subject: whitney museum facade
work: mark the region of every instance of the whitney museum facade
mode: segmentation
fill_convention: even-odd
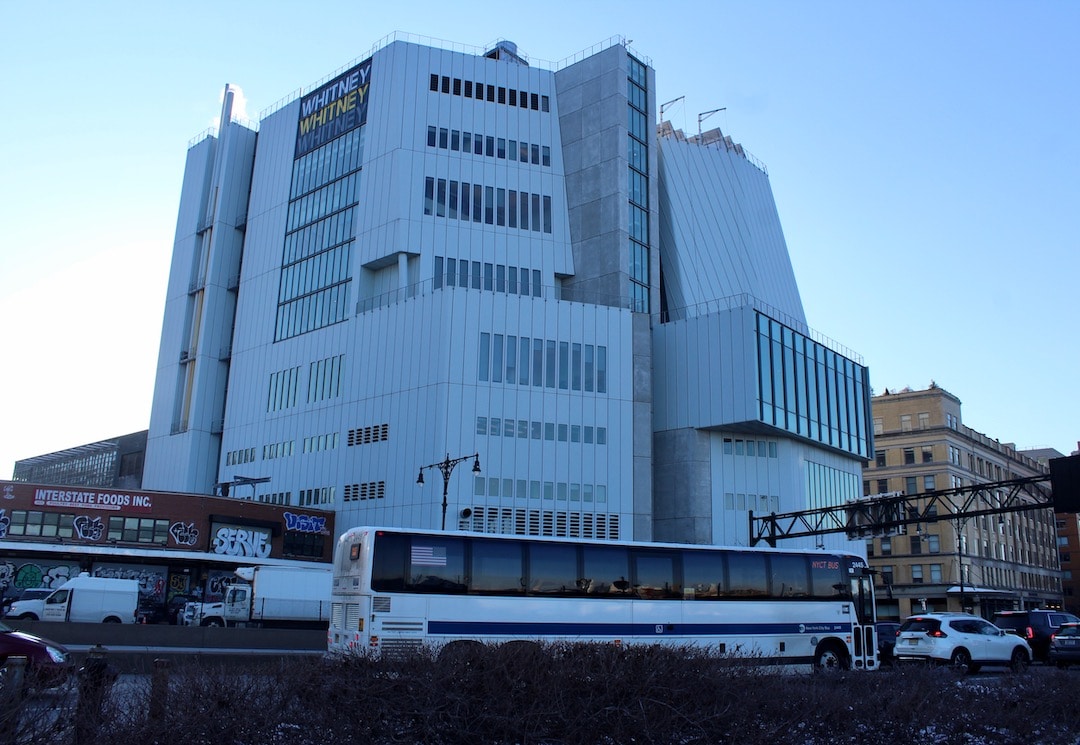
[[[335,511],[337,531],[364,524],[590,538],[747,545],[749,513],[784,512],[836,504],[861,496],[861,467],[872,449],[868,369],[808,328],[767,173],[741,146],[716,130],[689,137],[656,120],[655,73],[650,61],[616,39],[547,69],[529,63],[509,41],[474,53],[425,46],[395,35],[359,61],[264,115],[256,128],[233,121],[228,90],[220,130],[189,147],[179,209],[144,472],[143,488],[211,494],[228,484],[234,497]],[[417,471],[447,459],[463,458],[445,484],[438,468]],[[832,535],[829,547],[863,548]]]

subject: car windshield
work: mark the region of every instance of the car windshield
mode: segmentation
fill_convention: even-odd
[[[1080,636],[1080,625],[1068,624],[1070,625],[1064,625],[1058,630],[1057,635],[1060,636]]]

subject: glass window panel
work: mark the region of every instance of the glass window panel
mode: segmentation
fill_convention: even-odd
[[[469,592],[476,594],[515,594],[523,592],[524,573],[522,557],[522,544],[514,542],[504,541],[473,540],[471,547],[471,567]]]
[[[581,581],[586,594],[630,597],[629,564],[628,552],[624,548],[589,546],[583,546],[582,551],[582,559],[583,569]]]
[[[527,548],[529,563],[528,594],[567,596],[581,595],[583,590],[579,580],[577,547],[555,544],[529,544]],[[539,499],[540,481],[531,481],[531,498]]]
[[[732,552],[727,555],[728,573],[728,586],[724,594],[731,597],[765,597],[768,593],[768,576],[766,570],[765,555],[737,552]]]

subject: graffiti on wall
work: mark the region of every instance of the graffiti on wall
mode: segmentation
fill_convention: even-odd
[[[56,588],[71,578],[78,575],[80,569],[78,565],[62,564],[36,561],[20,562],[7,561],[0,563],[0,589],[3,595],[14,595],[24,589],[33,588]]]
[[[0,539],[3,539],[7,537],[8,529],[10,522],[10,517],[7,516],[5,509],[0,509]]]
[[[321,516],[303,515],[299,515],[289,512],[282,513],[286,523],[286,529],[290,531],[310,533],[323,533],[325,530],[326,518]]]
[[[167,583],[167,569],[163,567],[153,567],[110,565],[99,565],[94,567],[93,576],[137,580],[139,585],[140,600],[153,603],[164,602]]]
[[[100,541],[104,533],[104,525],[99,517],[92,517],[85,515],[78,515],[73,522],[73,526],[76,536],[82,540],[91,541]]]
[[[262,558],[267,558],[270,554],[271,548],[270,537],[268,533],[259,530],[222,526],[217,529],[214,538],[212,552],[223,555]]]
[[[169,526],[169,531],[176,544],[183,546],[194,546],[197,542],[199,536],[199,532],[194,523],[185,524],[181,522],[175,522]]]

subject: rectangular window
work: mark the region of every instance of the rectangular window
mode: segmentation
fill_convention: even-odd
[[[529,230],[528,194],[523,191],[519,193],[519,204],[520,228],[523,230]]]
[[[473,184],[473,221],[477,223],[481,222],[482,218],[482,186],[478,184]]]
[[[448,128],[439,128],[439,149],[447,149],[448,145]]]
[[[457,129],[451,131],[451,138],[450,149],[453,151],[459,151],[460,147],[460,133]]]
[[[455,181],[449,181],[449,193],[448,216],[450,219],[458,219],[458,194],[459,182]]]
[[[498,188],[496,192],[496,224],[502,226],[506,224],[505,194],[506,190],[502,188]]]
[[[532,385],[535,387],[543,386],[544,362],[543,339],[533,339],[533,361],[532,376],[533,380]]]
[[[507,154],[510,160],[514,161],[517,160],[517,152],[518,144],[516,140],[509,140],[507,148]]]
[[[540,195],[536,194],[531,194],[532,212],[532,230],[539,233],[541,229],[541,218]]]
[[[502,159],[506,158],[506,138],[497,138],[497,158]]]
[[[485,187],[485,223],[490,225],[494,223],[494,187]]]
[[[460,215],[462,220],[469,220],[470,216],[470,184],[466,182],[461,182],[460,203]]]
[[[495,140],[494,136],[487,136],[485,140],[485,155],[488,157],[494,157],[495,149]]]
[[[425,190],[424,215],[433,215],[434,190],[434,178],[428,176],[425,180]]]
[[[912,584],[920,584],[924,582],[923,573],[923,569],[922,565],[915,564],[911,566]]]
[[[553,339],[546,342],[545,357],[545,365],[546,387],[551,388],[556,388],[556,343]]]
[[[482,332],[480,336],[479,363],[478,376],[480,381],[487,381],[489,378],[489,369],[490,365],[489,361],[490,349],[490,333]]]
[[[445,179],[438,179],[437,190],[436,216],[442,217],[446,217],[446,207],[447,185]]]
[[[434,126],[428,126],[427,131],[427,145],[430,147],[435,147],[436,143],[436,134],[437,128]]]
[[[503,334],[493,334],[492,361],[492,382],[502,382],[503,374]]]
[[[520,378],[518,382],[522,385],[529,385],[529,374],[530,342],[528,337],[522,337],[520,346],[519,363],[518,369]]]

